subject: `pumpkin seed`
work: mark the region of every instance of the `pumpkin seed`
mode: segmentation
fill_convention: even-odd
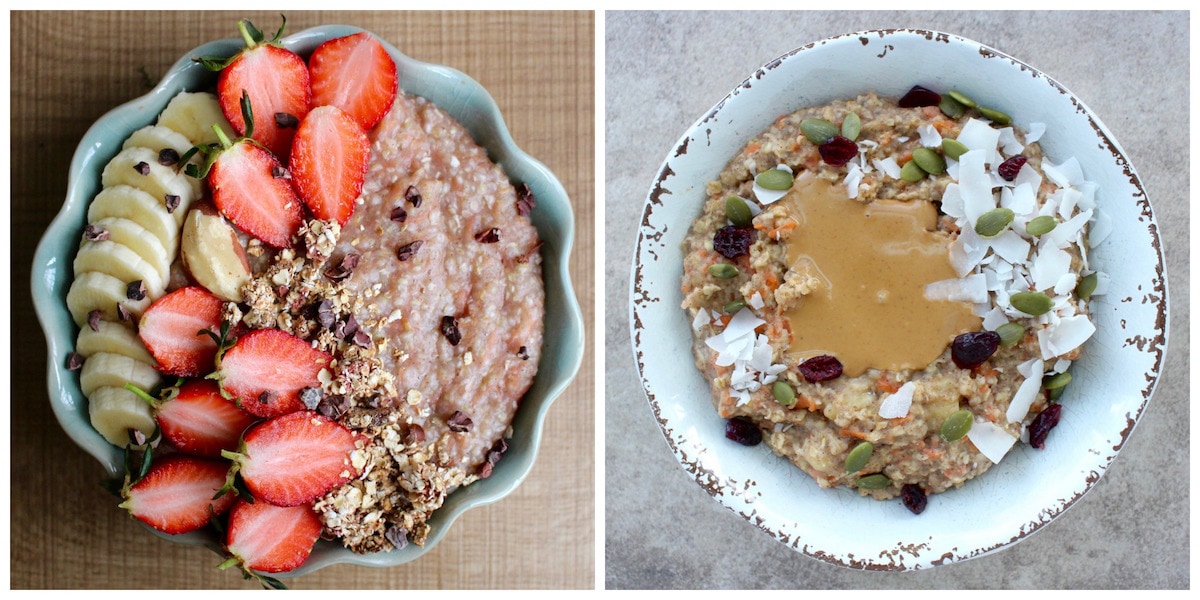
[[[721,279],[730,279],[738,276],[740,273],[739,269],[734,265],[729,263],[717,263],[709,267],[708,271],[711,276]]]
[[[1098,283],[1098,274],[1095,271],[1081,278],[1075,289],[1077,297],[1081,300],[1088,300],[1095,290]]]
[[[723,307],[724,312],[728,314],[733,314],[745,307],[746,305],[745,301],[739,299],[729,303]]]
[[[921,180],[926,176],[926,172],[917,164],[915,160],[909,160],[901,169],[900,176],[902,180],[915,183]]]
[[[938,108],[948,117],[955,119],[959,119],[965,114],[966,110],[965,106],[948,95],[943,95]]]
[[[772,393],[779,404],[790,408],[795,402],[795,393],[792,387],[785,381],[780,380],[775,382],[772,387]]]
[[[998,236],[1007,228],[1014,218],[1014,212],[1008,208],[1002,207],[993,209],[979,216],[974,227],[976,233],[985,238],[992,238]]]
[[[772,169],[763,172],[757,175],[755,181],[761,187],[768,190],[779,191],[785,191],[791,188],[794,182],[794,178],[792,174],[786,171],[779,169]]]
[[[845,464],[846,473],[853,473],[858,471],[865,467],[873,452],[873,444],[864,440],[858,444],[851,450],[846,459]]]
[[[1036,236],[1044,235],[1055,229],[1057,223],[1057,219],[1050,215],[1043,215],[1034,218],[1027,223],[1026,228],[1026,232],[1031,235]]]
[[[977,107],[982,116],[995,123],[1002,125],[1006,125],[1010,124],[1012,120],[1010,116],[1000,111],[984,107]]]
[[[1065,387],[1071,381],[1072,377],[1070,373],[1066,371],[1044,378],[1042,387],[1047,390],[1052,390]]]
[[[964,154],[969,151],[969,148],[962,143],[954,139],[944,138],[942,142],[943,151],[946,157],[957,160]]]
[[[855,141],[861,132],[861,128],[862,124],[861,119],[857,113],[851,112],[844,117],[841,127],[841,135],[851,141]]]
[[[1060,397],[1061,397],[1065,390],[1065,386],[1060,387],[1048,390],[1049,401],[1058,401]]]
[[[1022,340],[1025,334],[1026,328],[1018,323],[1012,322],[1001,325],[995,329],[996,333],[1000,335],[1002,345],[1009,348]]]
[[[963,409],[953,413],[946,418],[941,427],[940,433],[942,438],[949,442],[957,441],[966,435],[970,430],[974,419],[973,415],[969,410]]]
[[[913,151],[913,161],[925,172],[932,175],[939,175],[945,172],[945,162],[941,155],[929,148],[918,148]]]
[[[835,125],[829,121],[823,119],[811,118],[801,120],[800,129],[803,135],[811,142],[817,145],[823,144],[839,134],[841,130]]]
[[[881,473],[878,473],[859,478],[856,485],[861,489],[869,489],[873,490],[886,488],[891,485],[891,480],[885,475]]]
[[[1053,300],[1047,294],[1040,292],[1018,292],[1010,296],[1010,302],[1013,307],[1024,313],[1034,316],[1038,316],[1050,311],[1053,305]]]
[[[964,94],[956,90],[951,90],[946,94],[957,102],[968,108],[973,108],[977,107],[977,103],[972,99]]]
[[[725,211],[727,219],[735,225],[741,227],[749,226],[752,222],[753,216],[746,202],[741,197],[735,196],[728,196],[725,201]]]

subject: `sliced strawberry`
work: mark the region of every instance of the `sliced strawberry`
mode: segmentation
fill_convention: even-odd
[[[357,122],[336,106],[321,106],[312,110],[299,126],[291,151],[290,168],[293,184],[297,193],[318,219],[335,220],[344,225],[354,211],[356,198],[361,194],[370,156],[370,140]]]
[[[247,20],[242,20],[238,26],[247,47],[226,62],[218,77],[217,94],[223,114],[239,135],[246,135],[260,142],[276,155],[285,158],[290,149],[295,125],[308,113],[311,93],[309,71],[303,59],[278,43],[283,27],[270,42]],[[244,92],[248,94],[253,105],[253,127],[249,128],[240,106]]]
[[[230,511],[226,540],[227,548],[244,569],[269,573],[276,573],[290,571],[302,565],[310,554],[322,530],[321,521],[310,506],[280,507],[264,502],[251,503],[239,498]]]
[[[247,432],[238,454],[226,454],[233,458],[248,489],[253,493],[254,497],[279,506],[294,506],[309,503],[358,474],[349,457],[356,447],[357,436],[338,422],[313,411],[299,411],[276,417],[258,425]]]
[[[316,107],[326,105],[337,106],[354,118],[366,131],[372,129],[392,107],[397,91],[397,73],[396,64],[381,43],[367,32],[355,34],[327,41],[318,46],[309,59],[310,78],[312,91],[311,106]]]
[[[222,450],[234,450],[238,448],[242,433],[256,421],[256,417],[239,408],[233,401],[222,396],[217,382],[206,379],[192,379],[181,385],[176,396],[160,405],[155,416],[163,436],[174,448],[191,455],[214,458],[220,458]]]
[[[135,518],[160,531],[170,534],[178,534],[196,530],[206,525],[214,515],[220,515],[230,508],[235,498],[232,494],[227,493],[214,500],[214,495],[224,486],[229,468],[229,462],[206,459],[178,454],[173,454],[156,459],[142,479],[123,490],[124,501],[120,506],[128,510]]]
[[[138,335],[156,361],[161,372],[172,375],[189,377],[204,375],[212,371],[218,344],[206,331],[218,334],[221,330],[223,301],[200,286],[187,286],[176,290],[158,299],[143,314],[139,322]]]
[[[268,418],[305,409],[299,394],[305,388],[320,387],[319,372],[330,365],[333,356],[313,347],[307,342],[286,332],[273,329],[260,329],[242,336],[223,356],[218,370],[222,390],[236,399],[239,405],[248,412],[259,417]]]
[[[288,180],[281,176],[285,170],[272,153],[244,139],[228,144],[215,159],[207,176],[215,204],[224,215],[245,232],[276,248],[290,247],[293,236],[302,224],[304,217],[302,205]]]

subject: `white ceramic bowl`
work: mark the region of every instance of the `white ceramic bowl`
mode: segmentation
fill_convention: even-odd
[[[573,211],[564,188],[546,167],[516,146],[493,99],[478,83],[455,69],[413,60],[381,40],[397,64],[400,90],[428,98],[461,122],[514,181],[528,183],[537,197],[537,207],[530,215],[544,244],[542,248],[546,301],[544,348],[538,372],[515,417],[508,450],[489,478],[453,492],[429,522],[432,530],[424,546],[364,555],[355,554],[333,542],[320,542],[302,567],[280,576],[294,576],[339,563],[386,567],[410,562],[432,549],[465,510],[497,501],[512,492],[529,473],[537,454],[545,417],[554,399],[565,389],[580,368],[584,346],[581,310],[570,285],[568,259],[574,236]],[[65,297],[73,276],[71,266],[85,222],[88,203],[99,192],[101,171],[131,132],[153,122],[170,99],[182,90],[196,91],[215,87],[216,76],[192,60],[197,56],[230,56],[245,46],[243,40],[232,38],[206,43],[180,58],[152,91],[105,114],[87,131],[72,160],[66,201],[40,242],[35,255],[32,278],[34,304],[48,343],[47,379],[51,405],[58,420],[71,439],[100,462],[110,478],[123,475],[122,451],[105,440],[90,425],[86,399],[80,391],[77,373],[65,370],[65,357],[73,349],[78,331],[66,308]],[[363,31],[351,26],[331,25],[307,29],[285,37],[284,46],[307,57],[322,41]],[[220,549],[216,536],[197,533],[167,537],[175,541]]]
[[[1163,256],[1154,215],[1137,174],[1112,135],[1080,99],[1038,70],[983,44],[945,33],[909,30],[855,32],[809,44],[764,65],[706,113],[683,136],[666,159],[648,195],[633,266],[631,298],[632,341],[647,397],[670,447],[684,469],[719,502],[795,550],[833,564],[872,570],[914,570],[981,556],[1012,545],[1053,521],[1095,485],[1134,429],[1155,388],[1167,345],[1168,309]],[[1011,115],[1018,127],[1041,121],[1048,126],[1040,145],[1056,163],[1076,156],[1087,178],[1099,184],[1098,207],[1111,217],[1115,231],[1092,252],[1092,266],[1111,275],[1110,290],[1092,302],[1097,332],[1072,368],[1073,380],[1063,397],[1064,417],[1041,452],[1019,443],[1001,463],[962,488],[931,496],[925,513],[915,516],[898,501],[876,502],[845,488],[828,490],[762,445],[747,448],[724,439],[724,424],[711,405],[709,389],[692,362],[690,321],[681,306],[682,240],[706,199],[705,188],[750,137],[768,128],[777,116],[872,90],[886,96],[899,97],[915,84],[936,90],[957,89]]]

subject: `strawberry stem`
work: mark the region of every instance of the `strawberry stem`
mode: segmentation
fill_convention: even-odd
[[[153,408],[157,408],[159,403],[157,399],[152,396],[132,383],[131,382],[127,382],[124,387],[127,390],[133,393],[146,402]]]
[[[246,18],[238,22],[238,29],[246,44],[247,48],[253,48],[258,44],[262,34],[256,29],[254,29],[254,32],[258,33],[258,38],[249,30],[255,27]]]

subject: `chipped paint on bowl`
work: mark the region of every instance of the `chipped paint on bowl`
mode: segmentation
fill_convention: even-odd
[[[528,183],[537,198],[537,209],[530,214],[541,239],[546,298],[544,347],[538,372],[515,417],[510,447],[489,478],[454,491],[430,520],[431,532],[423,548],[410,544],[405,549],[359,555],[333,542],[320,541],[310,557],[300,568],[279,577],[296,576],[338,563],[385,567],[411,562],[431,550],[466,510],[498,501],[516,489],[533,467],[549,407],[574,378],[581,364],[584,345],[582,313],[569,281],[569,258],[574,236],[574,216],[566,191],[550,170],[516,146],[493,99],[480,84],[458,70],[410,59],[386,41],[380,40],[397,64],[400,90],[428,98],[460,122],[513,181]],[[47,339],[47,383],[54,415],[70,438],[100,462],[109,477],[120,477],[123,472],[122,451],[106,441],[90,425],[87,403],[79,388],[77,373],[67,371],[64,358],[74,347],[77,330],[64,302],[73,277],[72,262],[86,218],[87,203],[100,191],[100,172],[131,132],[152,122],[178,91],[214,88],[217,77],[192,59],[201,56],[231,56],[245,45],[241,39],[231,38],[203,44],[179,59],[152,91],[105,114],[84,135],[70,165],[67,200],[39,243],[33,264],[32,285],[35,309]],[[324,41],[364,31],[347,25],[325,25],[304,30],[285,37],[282,44],[305,57]],[[154,532],[173,541],[221,550],[216,536],[199,533],[170,536]]]
[[[1050,523],[1093,488],[1129,437],[1155,389],[1167,346],[1168,308],[1163,252],[1152,208],[1134,168],[1111,133],[1078,97],[1037,69],[977,42],[941,32],[902,29],[866,31],[829,38],[797,49],[761,67],[693,125],[666,158],[648,194],[635,253],[631,283],[631,336],[646,396],[668,444],[684,469],[715,499],[779,541],[808,556],[837,565],[866,570],[917,570],[982,556],[1013,545]],[[1018,444],[1002,462],[962,488],[931,496],[925,513],[915,516],[898,501],[876,502],[845,488],[821,489],[810,477],[762,445],[747,448],[724,439],[724,424],[711,405],[709,389],[692,361],[690,320],[681,308],[682,241],[706,199],[705,187],[752,136],[766,129],[777,116],[872,90],[898,98],[916,83],[932,89],[957,89],[1010,113],[1018,127],[1042,121],[1048,128],[1039,144],[1056,163],[1076,156],[1087,178],[1099,184],[1098,206],[1110,215],[1115,231],[1092,251],[1092,264],[1112,277],[1109,292],[1091,304],[1098,330],[1072,369],[1074,380],[1063,396],[1064,416],[1044,451]]]

